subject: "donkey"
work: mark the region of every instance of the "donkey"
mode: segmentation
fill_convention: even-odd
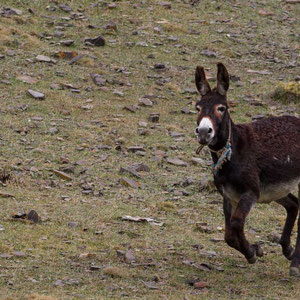
[[[291,233],[298,214],[300,200],[300,191],[298,193],[298,198],[291,193],[298,187],[300,189],[300,119],[292,116],[271,117],[247,124],[235,124],[230,117],[226,94],[229,87],[229,75],[227,69],[222,63],[217,63],[217,86],[212,90],[207,80],[203,67],[196,67],[195,82],[198,90],[202,97],[196,104],[196,109],[198,110],[196,134],[200,146],[197,151],[198,154],[204,146],[208,146],[214,163],[213,169],[214,181],[217,189],[223,197],[223,208],[225,219],[225,240],[227,244],[242,253],[250,264],[255,263],[257,258],[263,256],[263,252],[259,244],[250,244],[247,240],[244,233],[245,220],[251,209],[257,203],[268,203],[275,201],[285,208],[287,216],[280,242],[284,256],[291,261],[290,270],[290,276],[300,276],[299,266],[300,260],[300,217],[298,221],[298,234],[295,249],[290,244]]]

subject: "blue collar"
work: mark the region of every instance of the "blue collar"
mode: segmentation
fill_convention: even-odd
[[[213,174],[216,175],[218,174],[219,169],[221,169],[223,164],[227,161],[230,161],[232,153],[232,150],[231,143],[228,143],[223,149],[223,150],[219,157],[217,162],[213,165]]]

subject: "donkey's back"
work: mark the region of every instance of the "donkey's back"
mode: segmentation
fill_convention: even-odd
[[[300,119],[292,116],[284,116],[280,117],[272,117],[248,124],[238,125],[240,130],[244,131],[246,127],[249,132],[247,138],[251,140],[247,143],[248,148],[250,144],[251,151],[255,160],[255,164],[258,168],[260,181],[262,186],[273,184],[287,183],[291,181],[295,183],[300,182]]]

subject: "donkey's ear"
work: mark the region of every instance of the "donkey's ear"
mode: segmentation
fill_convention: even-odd
[[[229,76],[228,72],[226,68],[222,63],[218,63],[217,66],[218,70],[217,77],[217,86],[216,91],[221,95],[225,95],[229,87]]]
[[[211,91],[210,85],[209,84],[207,80],[205,75],[204,68],[197,65],[195,75],[195,80],[196,86],[199,92],[202,96],[206,95],[207,93]]]

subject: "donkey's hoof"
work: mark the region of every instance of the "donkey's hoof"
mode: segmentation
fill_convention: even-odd
[[[299,268],[295,267],[290,267],[290,276],[299,277],[300,277],[300,273]]]
[[[252,257],[248,259],[247,260],[249,264],[254,264],[255,263],[257,259],[256,254],[254,254],[253,257]]]
[[[292,259],[294,252],[294,248],[291,246],[290,245],[287,251],[287,253],[285,253],[285,257],[289,260],[293,260]]]

